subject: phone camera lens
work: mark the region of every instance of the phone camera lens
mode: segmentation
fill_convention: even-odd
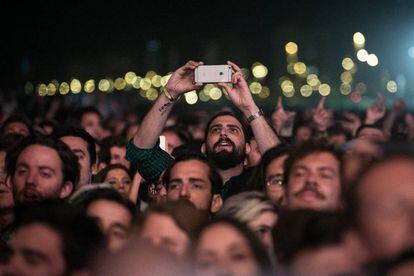
[[[220,77],[221,76],[225,74],[222,72],[219,73]]]

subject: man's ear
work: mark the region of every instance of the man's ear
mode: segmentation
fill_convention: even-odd
[[[222,198],[220,194],[214,194],[212,199],[211,206],[210,210],[213,214],[218,212],[220,210],[223,203],[223,202]]]
[[[74,189],[74,186],[72,182],[70,181],[65,181],[61,189],[59,197],[62,199],[68,198],[70,196]]]
[[[200,149],[203,154],[206,154],[206,146],[205,142],[203,142]]]
[[[245,154],[247,155],[251,152],[251,148],[249,143],[246,142],[245,147]]]

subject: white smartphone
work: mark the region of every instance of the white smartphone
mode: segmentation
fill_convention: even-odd
[[[212,83],[227,82],[231,82],[232,74],[232,67],[229,65],[201,65],[196,68],[194,73],[195,77],[195,82],[198,83]]]
[[[160,135],[159,138],[160,144],[159,144],[161,149],[165,151],[167,151],[166,146],[166,136],[162,135]]]

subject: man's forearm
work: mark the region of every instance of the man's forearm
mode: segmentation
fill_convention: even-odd
[[[136,147],[140,148],[145,149],[153,148],[156,144],[158,140],[159,136],[162,132],[166,123],[168,116],[170,113],[173,106],[174,102],[169,100],[163,92],[158,98],[142,122],[140,127],[134,137],[133,141]]]
[[[249,123],[252,129],[253,134],[258,145],[260,153],[262,154],[271,148],[279,144],[280,144],[280,140],[276,134],[270,126],[263,115],[256,118]],[[259,109],[257,107],[247,112],[243,112],[246,117],[248,117],[253,114],[257,113]]]

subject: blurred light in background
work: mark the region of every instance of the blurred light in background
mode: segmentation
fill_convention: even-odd
[[[319,94],[323,96],[328,96],[330,94],[331,90],[330,86],[328,84],[324,83],[320,85],[318,91],[319,89]]]
[[[364,35],[360,32],[355,32],[357,33],[354,33],[353,37],[353,41],[356,48],[363,48],[365,44],[365,39]]]
[[[194,90],[189,92],[188,92],[184,94],[186,102],[189,104],[194,104],[198,101],[198,97],[196,92]]]
[[[47,94],[48,96],[52,96],[56,94],[57,88],[57,86],[53,83],[52,82],[48,84],[47,89]]]
[[[114,82],[114,88],[119,91],[124,89],[126,87],[126,83],[125,79],[124,79],[120,77],[118,78],[116,78]]]
[[[342,83],[340,86],[340,93],[344,95],[348,95],[352,92],[352,88],[350,84],[346,83]]]
[[[260,93],[262,89],[262,85],[258,82],[252,82],[249,86],[250,90],[252,94],[258,94]]]
[[[261,79],[267,76],[268,72],[268,71],[267,67],[262,64],[258,64],[252,67],[252,73],[255,78]]]
[[[307,68],[305,64],[302,62],[298,62],[296,63],[295,63],[293,68],[295,73],[299,75],[302,75],[306,73],[307,72]]]
[[[100,91],[104,92],[108,92],[110,87],[110,82],[106,79],[101,79],[98,84],[98,87]]]
[[[358,49],[357,56],[358,60],[362,62],[366,62],[368,58],[369,54],[368,53],[365,49],[360,49],[359,51]]]
[[[310,97],[312,95],[313,91],[312,87],[311,86],[306,84],[307,85],[303,85],[300,89],[300,92],[303,97]]]
[[[209,92],[210,98],[214,100],[218,100],[222,97],[222,93],[221,89],[217,87],[213,87]]]
[[[59,87],[59,92],[61,95],[65,95],[69,93],[70,89],[70,87],[68,83],[66,82],[62,82]]]
[[[141,78],[140,85],[141,89],[146,90],[147,90],[151,87],[152,83],[150,78],[146,77],[142,79]]]
[[[367,64],[373,67],[377,66],[379,62],[377,56],[374,54],[369,54],[368,58],[367,59]]]
[[[295,42],[288,42],[285,46],[285,50],[287,54],[292,55],[296,54],[298,50],[298,46],[297,45]]]
[[[147,90],[146,91],[146,98],[151,101],[153,101],[157,99],[158,95],[158,91],[154,88],[153,89],[152,87]]]
[[[354,63],[352,59],[348,57],[346,59],[345,57],[342,61],[342,66],[344,69],[349,71],[350,70],[354,67]]]
[[[391,93],[396,93],[398,88],[397,87],[397,83],[395,81],[391,80],[392,81],[388,81],[386,85],[387,90]]]
[[[84,85],[84,91],[88,93],[92,93],[95,89],[95,82],[92,78],[91,80],[86,81]]]
[[[353,77],[351,73],[348,71],[346,71],[341,74],[340,78],[343,84],[344,83],[349,84],[353,81]]]
[[[70,89],[72,93],[76,94],[80,92],[81,92],[82,88],[81,82],[78,79],[74,78],[76,79],[72,79],[72,81],[70,83]]]

